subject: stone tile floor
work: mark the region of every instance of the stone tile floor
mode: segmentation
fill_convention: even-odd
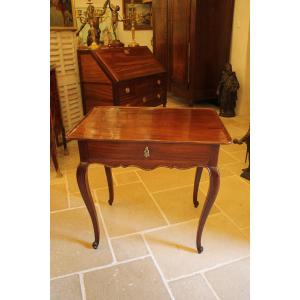
[[[70,154],[64,157],[62,150],[58,150],[59,164],[64,177],[57,178],[52,166],[50,175],[51,181],[50,207],[51,211],[51,299],[89,299],[123,299],[249,299],[249,222],[250,206],[249,201],[250,185],[248,181],[240,177],[241,169],[248,165],[244,163],[246,150],[245,145],[221,146],[219,161],[221,177],[221,186],[217,199],[208,219],[203,236],[204,252],[199,255],[196,251],[195,240],[198,220],[208,186],[208,175],[206,170],[202,176],[199,193],[199,207],[195,209],[192,203],[192,194],[195,169],[181,170],[161,168],[151,171],[144,171],[137,168],[113,168],[113,176],[115,187],[115,201],[112,207],[107,204],[108,194],[104,168],[98,165],[92,165],[89,170],[89,180],[100,223],[101,241],[98,250],[92,250],[93,232],[90,220],[77,186],[75,174],[79,159],[77,143],[72,141],[68,145]],[[245,134],[249,125],[249,118],[238,116],[234,118],[221,118],[233,138],[240,138]],[[175,99],[169,99],[168,107],[184,106]]]

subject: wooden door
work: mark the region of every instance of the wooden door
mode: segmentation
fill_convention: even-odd
[[[170,49],[170,79],[172,85],[173,83],[178,87],[182,88],[187,89],[189,85],[190,77],[189,71],[190,67],[189,55],[190,47],[190,7],[191,3],[190,0],[174,0],[169,2],[170,6],[170,41],[169,45]]]
[[[195,48],[192,49],[192,60],[191,64],[193,68],[192,76],[193,88],[195,91],[195,98],[200,100],[216,98],[216,91],[218,83],[220,79],[221,72],[226,62],[229,62],[233,14],[234,4],[234,0],[200,0],[197,5],[195,20],[195,39],[196,43]]]
[[[159,62],[164,66],[167,71],[169,70],[168,46],[168,0],[152,0],[153,26],[153,51],[154,55]]]

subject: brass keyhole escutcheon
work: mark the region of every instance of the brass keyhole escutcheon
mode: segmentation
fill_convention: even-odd
[[[145,97],[143,97],[142,100],[143,103],[146,103],[147,102],[147,98]]]
[[[130,93],[130,89],[131,88],[127,87],[125,89],[126,94],[129,94]]]
[[[150,152],[148,147],[146,146],[144,150],[144,157],[146,158],[150,157]]]
[[[161,80],[157,80],[157,84],[160,85],[161,84]]]

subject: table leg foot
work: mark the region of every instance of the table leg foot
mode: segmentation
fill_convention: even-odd
[[[197,250],[199,254],[203,252],[203,247],[201,246],[200,245],[199,249],[197,245]]]
[[[198,253],[200,253],[204,250],[201,244],[201,240],[204,227],[206,220],[217,196],[220,184],[220,176],[217,167],[208,167],[209,174],[210,178],[209,190],[205,201],[201,215],[199,222],[197,233],[196,241]]]
[[[95,249],[97,249],[99,244],[99,241],[95,241],[92,243],[92,247]]]
[[[197,167],[196,170],[195,178],[194,183],[193,200],[194,207],[197,208],[199,204],[198,199],[197,201],[199,186],[199,184],[201,177],[203,169],[202,167]]]
[[[60,170],[61,169],[57,169],[56,172],[56,177],[59,177],[57,178],[63,177],[63,175]]]
[[[105,166],[105,171],[108,184],[109,190],[109,199],[108,201],[109,205],[112,205],[114,200],[114,194],[113,185],[113,181],[111,169],[110,167]]]
[[[83,162],[82,162],[78,165],[76,176],[77,174],[77,180],[80,192],[84,201],[92,221],[94,231],[95,239],[95,240],[92,245],[95,250],[98,246],[100,238],[100,233],[97,215],[96,209],[93,201],[88,182],[88,169],[89,163]]]

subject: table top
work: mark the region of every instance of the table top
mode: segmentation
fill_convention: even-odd
[[[92,109],[67,135],[68,140],[118,141],[132,141],[136,142],[145,141],[150,141],[182,143],[211,144],[229,144],[232,140],[217,113],[213,109],[181,108],[145,107],[98,106]]]

